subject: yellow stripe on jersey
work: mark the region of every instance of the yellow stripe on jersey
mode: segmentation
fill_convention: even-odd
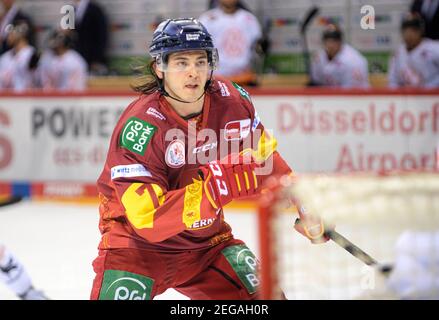
[[[239,178],[237,173],[234,174],[238,190],[238,192],[241,192],[241,188]]]
[[[250,188],[250,186],[247,172],[244,172],[245,183],[246,185],[246,190],[249,190]]]
[[[258,188],[258,183],[256,175],[254,171],[252,172],[254,181],[255,188]]]
[[[276,149],[277,147],[277,140],[273,137],[271,137],[264,131],[261,136],[258,142],[258,148],[256,151],[256,155],[254,154],[255,158],[259,161],[264,161],[270,157]]]
[[[164,196],[162,188],[159,185],[153,184],[151,184],[151,186],[153,189],[158,200],[160,206],[164,203],[165,199],[165,194]]]
[[[184,205],[182,217],[183,222],[186,226],[188,228],[194,224],[197,221],[201,220],[201,204],[203,193],[203,182],[200,180],[193,179],[193,183],[185,187],[185,191],[184,200]]]
[[[277,141],[274,137],[270,137],[267,133],[266,135],[265,130],[261,135],[258,142],[257,149],[255,150],[248,148],[239,153],[245,157],[246,152],[251,152],[252,155],[254,159],[258,162],[263,162],[267,160],[276,150],[277,146]]]
[[[127,217],[130,222],[134,227],[138,229],[149,228],[153,228],[154,216],[156,209],[155,207],[149,191],[145,187],[143,194],[139,195],[136,191],[144,184],[142,183],[133,183],[127,188],[122,197],[121,201],[125,208]],[[159,206],[163,204],[165,200],[165,196],[163,195],[163,191],[159,186],[155,184],[151,184],[159,203]]]

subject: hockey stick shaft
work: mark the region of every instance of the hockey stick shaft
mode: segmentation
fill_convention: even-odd
[[[349,240],[333,229],[329,229],[324,232],[324,236],[328,237],[330,239],[342,248],[358,259],[364,263],[369,266],[379,266],[378,270],[385,276],[389,276],[390,272],[393,270],[393,266],[389,264],[381,264],[375,259],[368,254]],[[295,222],[297,224],[301,222],[299,217]]]
[[[360,260],[366,264],[370,266],[378,264],[378,262],[368,254],[339,233],[337,231],[333,230],[329,230],[325,232],[325,235],[341,247]]]
[[[374,265],[379,263],[368,254],[339,233],[332,229],[330,229],[325,231],[324,235],[333,241],[341,247],[347,251],[355,257],[359,259],[363,262],[368,265]],[[295,224],[301,223],[300,218],[296,218]]]
[[[314,5],[307,13],[303,22],[301,26],[300,31],[302,38],[302,52],[305,65],[306,72],[309,77],[310,81],[311,79],[311,70],[309,52],[307,37],[306,33],[311,22],[314,18],[319,12],[319,8],[315,6]]]

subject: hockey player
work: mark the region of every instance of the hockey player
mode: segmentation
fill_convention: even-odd
[[[74,91],[84,91],[87,86],[87,63],[78,52],[72,49],[73,44],[72,31],[59,29],[54,31],[50,36],[48,43],[50,49],[43,53],[37,71],[40,84],[43,90]]]
[[[0,281],[6,285],[20,298],[24,300],[46,300],[47,298],[42,292],[37,290],[33,287],[32,282],[30,277],[27,273],[22,264],[6,247],[0,244]]]
[[[216,8],[211,9],[200,16],[200,21],[207,29],[214,39],[214,43],[219,53],[221,60],[219,64],[217,74],[225,77],[230,80],[242,85],[253,85],[257,83],[256,75],[252,65],[255,56],[258,43],[262,36],[261,25],[255,16],[250,12],[242,8],[238,0],[219,0]]]
[[[112,136],[104,169],[98,180],[98,188],[100,199],[100,230],[102,234],[98,256],[92,264],[96,273],[91,294],[91,299],[151,299],[171,287],[192,299],[257,299],[258,295],[258,260],[243,241],[234,238],[230,227],[225,221],[222,208],[232,200],[258,194],[265,178],[275,174],[289,174],[291,170],[275,149],[276,141],[265,130],[253,106],[249,94],[242,88],[221,77],[212,77],[218,62],[218,55],[210,35],[202,24],[194,19],[170,19],[161,23],[154,32],[150,50],[153,60],[150,66],[153,78],[134,88],[142,95],[130,104],[121,116]],[[323,240],[322,231],[307,226],[308,234],[314,240]],[[268,175],[257,174],[270,161],[274,165]],[[252,140],[256,142],[250,146],[245,143]]]
[[[403,21],[401,25],[402,38],[404,42],[395,53],[390,62],[388,80],[390,88],[403,87],[416,87],[435,88],[439,87],[439,41],[431,40],[424,37],[424,23],[421,17],[415,14],[409,14]]]
[[[29,27],[27,23],[23,21],[18,21],[15,25],[9,24],[6,29],[8,34],[7,39],[8,43],[12,48],[3,54],[0,58],[0,92],[2,89],[11,90],[18,92],[22,92],[34,88],[34,72],[31,66],[33,57],[35,54],[35,48],[29,44]]]
[[[348,44],[343,42],[343,34],[339,27],[330,23],[324,31],[322,35],[322,40],[324,48],[320,50],[314,55],[311,67],[311,72],[312,84],[316,85],[347,88],[365,88],[369,87],[368,74],[368,65],[367,61],[358,51]]]
[[[395,248],[395,259],[391,273],[387,280],[387,285],[389,289],[401,299],[439,299],[439,231],[406,231],[399,236]]]

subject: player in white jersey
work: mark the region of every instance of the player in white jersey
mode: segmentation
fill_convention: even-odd
[[[418,231],[416,232],[408,231],[399,236],[396,247],[395,261],[390,275],[387,280],[387,285],[399,298],[406,299],[439,299],[439,232],[425,231]]]
[[[24,300],[46,300],[47,298],[42,292],[35,289],[32,284],[32,281],[21,262],[4,246],[0,245],[0,282],[2,282],[8,287],[20,298]]]
[[[8,25],[7,28],[8,35],[7,39],[8,43],[12,48],[3,54],[0,58],[0,90],[12,90],[16,92],[21,92],[34,88],[34,73],[31,67],[31,61],[36,49],[29,45],[28,39],[29,33],[29,28],[27,24],[21,21],[13,25]]]
[[[87,66],[86,62],[80,54],[71,48],[73,43],[72,34],[67,30],[55,30],[49,40],[49,49],[44,52],[41,58],[37,72],[40,85],[44,90],[73,91],[82,91],[86,89],[87,85]]]
[[[312,83],[316,85],[349,88],[365,88],[369,87],[368,72],[368,64],[366,59],[355,49],[348,44],[344,43],[342,31],[336,26],[331,24],[327,27],[322,36],[323,48],[316,53],[313,57],[311,68],[311,73]]]
[[[388,79],[389,86],[393,88],[400,87],[414,87],[435,88],[439,88],[439,41],[432,40],[423,37],[424,31],[424,21],[417,15],[410,14],[403,21],[401,27],[402,37],[405,43],[400,46],[391,59],[390,64]]]
[[[206,27],[213,38],[214,44],[219,53],[219,66],[216,73],[225,77],[235,82],[245,85],[255,81],[256,74],[252,69],[252,60],[257,42],[262,36],[261,27],[257,19],[253,14],[246,10],[239,8],[237,0],[219,0],[219,7],[208,11],[201,15],[199,19]]]

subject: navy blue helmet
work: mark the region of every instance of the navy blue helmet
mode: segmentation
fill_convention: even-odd
[[[152,58],[156,60],[158,64],[166,64],[168,55],[174,52],[196,50],[204,50],[207,52],[209,65],[212,70],[216,69],[218,62],[218,54],[217,50],[214,46],[212,38],[205,26],[196,19],[192,18],[183,18],[181,19],[168,19],[160,23],[154,32],[152,41],[149,47],[149,52]]]

